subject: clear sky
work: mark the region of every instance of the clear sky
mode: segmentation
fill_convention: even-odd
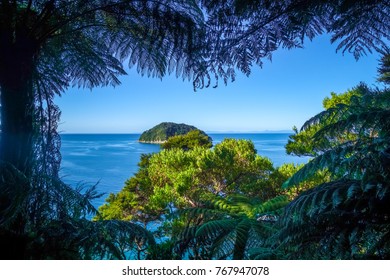
[[[238,75],[236,81],[225,86],[222,81],[216,89],[210,88],[193,91],[192,82],[169,76],[162,79],[142,77],[133,69],[128,69],[128,75],[120,77],[122,84],[114,88],[110,87],[87,89],[70,88],[65,94],[55,100],[62,112],[59,131],[63,133],[139,133],[164,121],[190,124],[208,132],[250,132],[290,130],[295,125],[299,128],[309,118],[322,111],[322,100],[332,92],[341,93],[355,86],[362,81],[371,86],[376,85],[377,70],[379,56],[375,53],[356,61],[352,54],[336,52],[336,45],[331,45],[327,35],[315,38],[312,42],[307,41],[303,49],[286,50],[282,49],[274,53],[272,61],[264,61],[263,69],[255,65],[250,76]]]

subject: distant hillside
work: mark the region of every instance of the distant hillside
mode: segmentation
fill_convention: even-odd
[[[169,122],[164,122],[150,129],[143,132],[139,138],[139,142],[148,143],[163,143],[170,137],[178,135],[182,135],[186,134],[190,131],[195,130],[199,130],[195,127],[190,125],[184,124],[180,124]],[[203,135],[208,135],[202,131],[201,131]]]

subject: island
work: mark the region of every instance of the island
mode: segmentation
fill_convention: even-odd
[[[143,132],[139,138],[139,142],[144,143],[159,144],[166,143],[167,139],[171,137],[180,135],[184,135],[191,131],[195,130],[199,130],[203,135],[208,136],[206,133],[193,126],[185,124],[179,124],[171,122],[163,122],[150,129]]]

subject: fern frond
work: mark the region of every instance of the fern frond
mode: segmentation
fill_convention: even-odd
[[[16,217],[21,213],[25,214],[24,213],[26,210],[26,205],[30,188],[30,184],[28,180],[24,174],[23,174],[16,168],[10,164],[0,161],[0,175],[1,173],[0,182],[0,227],[6,227],[13,222]]]
[[[259,205],[256,205],[253,210],[254,214],[258,215],[272,213],[276,211],[281,209],[289,203],[289,200],[287,196],[281,195],[283,196],[278,196],[267,201]]]
[[[237,227],[236,222],[236,221],[232,219],[225,219],[221,220],[215,220],[207,222],[198,228],[196,232],[196,237],[203,236],[207,236],[211,237],[214,235],[219,235],[220,231],[226,232],[230,232]]]

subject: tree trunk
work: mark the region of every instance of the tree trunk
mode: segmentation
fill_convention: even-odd
[[[33,61],[33,57],[32,53],[23,51],[16,48],[0,55],[0,88],[1,118],[0,161],[11,164],[28,177],[32,172],[33,155],[34,119],[34,101],[32,77]]]
[[[11,165],[20,171],[26,178],[13,178],[9,179],[7,168],[3,168],[4,174],[0,174],[0,216],[6,214],[5,221],[12,217],[9,224],[5,227],[0,227],[0,236],[4,243],[7,243],[8,249],[0,254],[1,258],[5,257],[9,259],[24,259],[27,247],[26,222],[28,218],[22,211],[13,208],[21,206],[17,204],[23,203],[24,198],[29,192],[29,180],[33,174],[34,154],[34,100],[32,76],[33,62],[33,56],[29,56],[27,52],[16,52],[14,50],[7,53],[0,54],[0,92],[1,112],[0,157],[0,164]],[[8,209],[14,209],[10,213]],[[21,180],[26,183],[20,184]],[[19,176],[16,172],[12,174]],[[6,182],[1,183],[5,178]],[[3,187],[9,190],[4,191]]]
[[[8,1],[3,1],[0,29],[0,103],[1,107],[0,160],[0,234],[1,244],[8,248],[0,253],[0,258],[15,259],[25,259],[30,232],[26,232],[29,217],[26,210],[31,184],[30,184],[33,173],[35,158],[34,144],[35,130],[34,126],[35,102],[33,83],[35,64],[41,46],[38,41],[38,37],[31,32],[31,24],[23,13],[22,5],[17,3],[12,4]]]
[[[32,90],[27,88],[23,89],[8,88],[2,85],[1,90],[1,97],[2,113],[1,117],[2,131],[0,148],[1,146],[1,160],[13,165],[24,174],[27,176],[31,175],[32,162],[33,156],[32,138],[33,136],[33,101]]]

